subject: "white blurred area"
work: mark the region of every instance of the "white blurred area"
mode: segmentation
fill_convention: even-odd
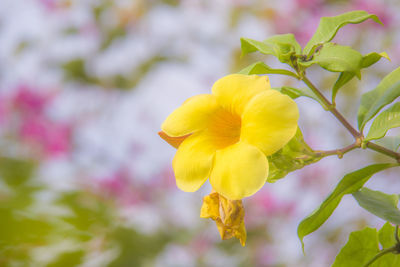
[[[82,0],[71,1],[31,0],[1,0],[0,5],[0,97],[7,97],[20,83],[29,84],[35,89],[56,96],[46,110],[47,115],[57,121],[73,124],[70,153],[41,161],[38,177],[59,192],[73,190],[85,184],[85,179],[102,180],[123,169],[134,182],[150,184],[158,179],[160,173],[170,167],[175,151],[157,135],[164,118],[188,98],[197,94],[209,93],[214,82],[227,74],[238,71],[248,61],[263,58],[270,66],[278,66],[278,62],[270,57],[240,58],[240,36],[261,40],[276,33],[277,16],[302,8],[303,1],[197,0],[171,1],[126,0],[122,1]],[[296,203],[296,208],[290,220],[267,218],[260,231],[270,231],[270,239],[260,244],[253,244],[251,235],[247,247],[227,252],[218,247],[209,250],[204,259],[204,266],[236,266],[255,250],[266,251],[273,259],[260,260],[260,266],[324,266],[333,259],[338,247],[343,245],[349,233],[368,218],[368,225],[382,225],[382,221],[369,217],[367,213],[359,208],[351,197],[346,197],[324,227],[305,239],[307,256],[303,257],[296,233],[297,224],[323,200],[342,176],[350,171],[366,166],[375,155],[354,151],[340,160],[334,157],[323,159],[314,170],[311,165],[273,184],[267,184],[259,194],[273,194],[279,201]],[[206,230],[199,227],[204,223],[198,216],[202,196],[209,193],[210,185],[206,184],[198,193],[190,194],[174,189],[159,203],[150,203],[146,206],[122,208],[121,214],[127,224],[145,233],[152,233],[163,227],[164,216],[171,216],[173,222],[183,228],[195,231],[207,230],[217,244],[219,238],[215,225],[209,220]],[[297,99],[301,114],[300,125],[306,140],[314,150],[332,149],[348,145],[352,140],[337,121],[317,104],[307,99]],[[167,245],[155,262],[156,266],[196,266],[196,256],[178,242]],[[76,59],[83,60],[85,73],[98,81],[91,83],[66,78],[62,65]],[[370,184],[397,193],[393,184],[395,173],[388,173],[371,180]],[[379,63],[369,78],[361,83],[370,90],[382,68],[388,70],[398,62],[396,56],[393,63]],[[355,125],[356,104],[349,104],[347,95],[339,98],[340,106]],[[114,77],[119,75],[129,80],[137,76],[135,84],[129,88],[122,89],[115,87]],[[275,88],[284,85],[305,86],[288,78],[273,76],[270,81]],[[389,53],[399,53],[395,48],[373,40],[367,46],[379,52],[384,48]],[[113,39],[104,48],[105,33],[113,30],[120,27],[126,33]],[[331,78],[319,75],[319,70],[312,70],[311,74],[317,84],[325,85]],[[6,152],[12,155],[24,156],[25,150],[14,144]],[[313,11],[301,11],[303,16],[318,15]],[[306,180],[310,187],[299,187],[300,180]],[[391,43],[400,43],[398,30]],[[341,4],[333,5],[329,12],[340,10]],[[389,32],[380,32],[386,42]],[[399,5],[394,2],[393,6],[399,10]],[[373,28],[367,35],[375,33]],[[172,211],[166,215],[165,209]]]

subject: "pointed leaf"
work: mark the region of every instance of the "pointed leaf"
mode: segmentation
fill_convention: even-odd
[[[361,64],[362,68],[367,68],[379,61],[382,57],[383,57],[390,61],[390,59],[386,52],[376,53],[378,52],[373,52],[368,54],[364,56],[363,57],[362,62]]]
[[[395,164],[391,164],[376,164],[368,166],[353,172],[345,175],[341,181],[339,182],[334,190],[322,203],[317,209],[304,219],[300,223],[297,230],[298,236],[304,249],[303,238],[307,235],[313,232],[319,228],[330,216],[336,208],[345,194],[350,194],[355,192],[361,188],[369,179],[372,175],[378,172],[391,167],[398,166]]]
[[[297,88],[282,86],[284,87],[271,87],[271,89],[276,90],[282,93],[283,94],[287,95],[293,99],[295,99],[301,96],[302,96],[302,92],[298,89]]]
[[[264,54],[269,55],[276,55],[275,52],[270,44],[266,44],[266,43],[248,38],[241,38],[241,44],[242,56],[247,55],[245,54],[252,53],[258,51]]]
[[[332,267],[348,267],[363,266],[379,252],[378,235],[376,229],[367,227],[360,231],[356,231],[351,233],[348,241],[336,257]]]
[[[365,11],[352,11],[337,16],[329,17],[322,17],[320,21],[319,25],[316,31],[311,39],[305,47],[303,53],[308,54],[317,45],[331,41],[335,36],[338,30],[342,27],[348,24],[357,24],[362,22],[368,19],[371,19],[378,23],[383,24],[376,15],[369,14]]]
[[[334,72],[351,72],[360,77],[361,62],[363,57],[359,52],[355,50],[348,46],[343,46],[332,43],[325,43],[319,51],[314,54],[311,60],[305,61],[299,61],[298,64],[304,67],[308,67],[314,64],[318,64],[323,68],[329,71]]]
[[[341,72],[339,76],[333,87],[332,92],[332,102],[335,102],[335,100],[338,90],[347,83],[354,78],[355,74],[350,72]]]
[[[304,96],[312,99],[316,101],[321,104],[324,108],[325,106],[325,105],[315,94],[310,88],[306,87],[296,88],[286,86],[282,86],[284,87],[272,88],[273,89],[280,91],[280,92],[289,96],[294,99],[300,97],[300,96]]]
[[[270,67],[264,63],[260,61],[259,61],[245,68],[237,73],[250,75],[251,74],[280,74],[284,75],[291,76],[297,79],[298,77],[296,74],[290,71],[283,69],[274,69]]]
[[[339,76],[333,87],[332,94],[332,102],[335,102],[335,100],[338,90],[347,83],[354,78],[355,74],[350,72],[342,72]],[[380,53],[373,52],[363,56],[363,57],[361,61],[361,68],[366,68],[374,64],[378,61],[383,57],[389,60],[390,62],[390,59],[387,54],[387,53],[384,52]]]
[[[282,149],[268,157],[269,167],[269,174],[266,182],[273,182],[286,176],[290,172],[294,171],[303,167],[309,164],[314,163],[320,160],[322,158],[317,156],[314,152],[305,142],[302,133],[298,127],[296,134]]]
[[[290,63],[290,56],[294,54],[301,54],[301,47],[295,39],[294,34],[283,34],[281,35],[276,35],[261,42],[248,38],[241,38],[241,42],[242,56],[246,55],[246,54],[258,51],[264,54],[269,55],[273,55],[279,59],[283,63]]]
[[[390,129],[398,127],[400,127],[400,101],[378,115],[374,120],[369,131],[367,136],[365,140],[367,141],[370,140],[379,139],[385,136],[386,132]]]
[[[361,103],[358,112],[358,126],[361,131],[367,122],[373,117],[386,105],[390,103],[400,96],[400,67],[399,67],[383,78],[376,88],[362,95],[361,99]]]
[[[353,196],[357,201],[360,206],[375,215],[385,220],[391,222],[395,224],[400,224],[400,211],[397,207],[398,203],[398,195],[389,195],[382,192],[371,190],[367,188],[362,188],[362,189],[354,193],[353,192]]]

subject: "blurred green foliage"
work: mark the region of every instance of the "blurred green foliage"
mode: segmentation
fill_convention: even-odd
[[[116,213],[117,209],[112,202],[97,194],[83,190],[59,192],[50,203],[46,203],[45,208],[41,207],[42,203],[40,196],[46,193],[56,193],[52,189],[41,185],[35,177],[35,169],[36,165],[33,161],[6,157],[0,157],[0,173],[1,177],[0,194],[0,266],[47,266],[51,267],[66,266],[70,267],[77,266],[86,260],[91,253],[102,253],[112,250],[116,251],[115,256],[110,257],[104,266],[122,267],[129,266],[140,266],[153,260],[164,248],[167,243],[171,241],[172,235],[156,233],[151,236],[138,232],[134,229],[124,226]],[[52,250],[56,247],[66,241],[68,245],[53,254]],[[36,252],[41,249],[47,252],[45,259]],[[63,212],[56,212],[52,209],[57,209]],[[93,246],[97,242],[100,246]],[[52,208],[47,210],[47,205]]]
[[[71,81],[78,82],[83,84],[92,85],[96,85],[107,89],[111,89],[132,90],[141,80],[155,65],[168,60],[173,60],[173,59],[160,55],[156,55],[144,61],[136,67],[131,70],[128,75],[124,74],[118,74],[110,76],[102,77],[96,77],[90,74],[88,70],[86,65],[88,60],[81,58],[77,58],[64,63],[62,66],[66,81]]]

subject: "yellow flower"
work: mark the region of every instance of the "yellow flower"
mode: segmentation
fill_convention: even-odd
[[[219,193],[214,192],[204,197],[200,217],[203,218],[209,218],[213,219],[216,223],[220,234],[223,240],[229,239],[235,237],[239,239],[242,246],[246,245],[245,244],[247,236],[244,221],[244,210],[243,205],[241,200],[229,200],[218,194]]]
[[[222,78],[213,85],[212,94],[206,94],[198,95],[188,99],[178,108],[170,114],[161,126],[163,133],[171,139],[180,140],[178,149],[172,163],[176,179],[177,186],[184,191],[192,192],[197,190],[209,178],[213,189],[223,196],[231,200],[237,200],[251,195],[258,191],[264,184],[268,175],[268,165],[267,156],[273,154],[285,145],[295,135],[299,115],[296,103],[289,97],[275,90],[270,89],[268,78],[254,75],[233,74]]]

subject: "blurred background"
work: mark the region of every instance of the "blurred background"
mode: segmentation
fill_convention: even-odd
[[[331,16],[346,11],[361,9],[377,14],[386,26],[369,22],[344,27],[334,41],[355,47],[363,53],[386,51],[392,62],[383,59],[371,68],[363,71],[363,80],[354,80],[339,92],[337,104],[355,126],[359,95],[374,88],[382,77],[400,65],[400,2],[377,0],[283,0],[277,1],[239,0],[0,0],[0,266],[111,266],[115,267],[148,266],[329,266],[351,232],[365,226],[379,226],[384,223],[362,210],[350,196],[346,197],[326,224],[306,239],[306,256],[302,254],[296,232],[297,224],[323,200],[343,175],[373,162],[386,162],[391,160],[372,152],[353,151],[341,159],[330,157],[293,173],[273,184],[267,184],[258,193],[244,201],[248,239],[245,247],[241,247],[238,240],[221,241],[214,221],[199,218],[202,197],[210,192],[210,184],[205,184],[198,192],[191,194],[176,189],[171,163],[175,150],[157,136],[162,120],[188,97],[201,93],[209,93],[213,83],[221,77],[237,71],[256,60],[263,60],[271,66],[279,66],[276,60],[256,54],[240,58],[240,36],[261,40],[278,33],[294,33],[302,46],[311,37],[321,16]],[[297,99],[301,114],[300,125],[306,140],[313,149],[334,149],[350,144],[353,139],[335,119],[316,104],[306,99]],[[387,171],[371,179],[367,186],[390,193],[399,193],[398,173]],[[310,77],[327,95],[337,76],[311,67]],[[272,86],[302,86],[289,78],[270,76]]]

